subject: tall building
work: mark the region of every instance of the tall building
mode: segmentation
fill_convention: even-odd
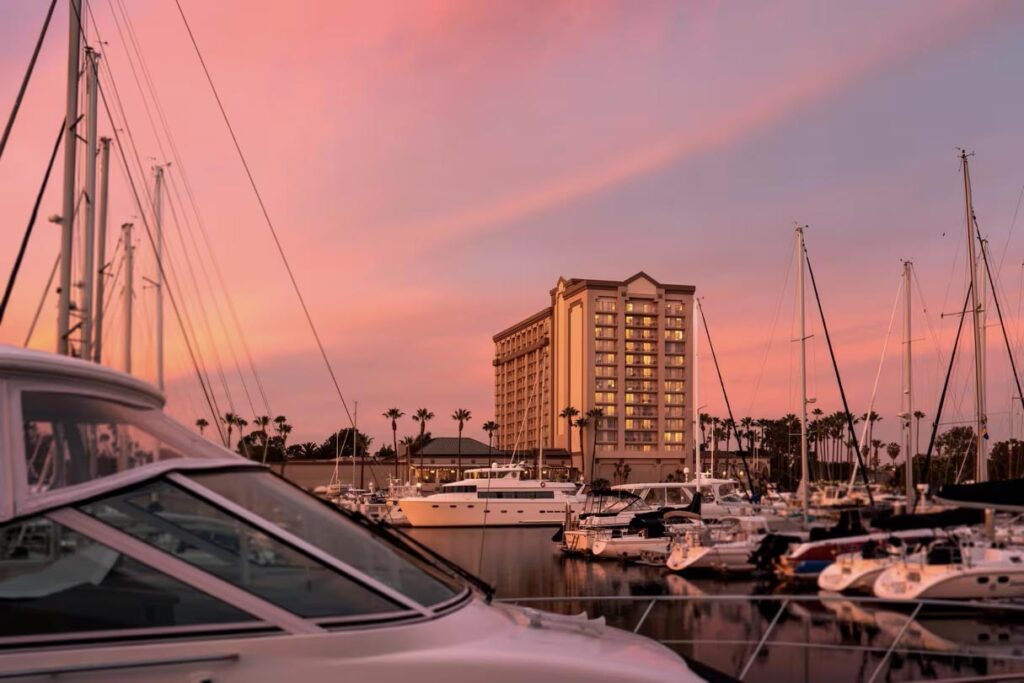
[[[550,306],[495,335],[495,420],[502,426],[496,436],[496,447],[504,451],[534,451],[540,443],[545,448],[568,448],[573,454],[573,463],[590,480],[592,464],[596,477],[621,481],[623,468],[628,464],[631,481],[661,480],[693,466],[692,322],[694,286],[661,284],[641,271],[625,281],[560,278],[550,293]],[[602,410],[604,416],[584,427],[583,434],[559,415],[569,405],[584,415],[596,407]]]

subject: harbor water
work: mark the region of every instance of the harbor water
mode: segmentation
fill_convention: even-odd
[[[814,585],[786,585],[747,577],[731,578],[718,575],[680,576],[658,567],[565,556],[551,539],[554,528],[502,527],[498,528],[409,528],[409,535],[493,585],[496,600],[518,601],[525,606],[565,613],[605,617],[610,624],[656,638],[683,655],[745,681],[828,681],[1007,680],[1024,681],[1024,611],[970,609],[950,606],[924,608],[915,614],[912,607],[882,603],[872,599],[820,595]]]

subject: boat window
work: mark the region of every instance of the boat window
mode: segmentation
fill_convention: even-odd
[[[690,496],[682,487],[671,487],[666,489],[666,502],[670,505],[686,504],[690,502]]]
[[[192,474],[194,480],[348,564],[423,605],[430,605],[447,600],[463,589],[461,585],[431,567],[408,556],[364,529],[353,524],[334,509],[312,498],[294,486],[267,472],[251,471]]]
[[[0,637],[207,625],[252,623],[256,620],[250,615],[91,539],[44,518],[36,518],[0,527]]]
[[[473,493],[477,491],[477,485],[445,485],[443,488],[443,492],[448,493]]]
[[[24,392],[22,402],[28,483],[33,492],[44,492],[82,483],[161,460],[183,457],[181,452],[165,443],[154,434],[160,430],[152,429],[163,417],[159,410],[134,407],[113,401],[81,395],[37,392]]]
[[[477,494],[479,498],[510,499],[554,499],[554,491],[484,491]]]
[[[142,541],[302,617],[344,616],[397,611],[394,603],[270,536],[250,524],[231,516],[194,495],[166,481],[156,481],[128,491],[123,491],[80,507],[84,512]]]

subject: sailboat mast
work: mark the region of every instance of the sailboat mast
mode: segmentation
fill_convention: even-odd
[[[537,441],[538,455],[536,464],[537,468],[536,476],[538,480],[543,480],[543,452],[544,446],[543,435],[544,412],[542,399],[544,388],[544,380],[546,376],[546,361],[543,349],[538,351],[538,366],[537,373],[538,377],[537,400]],[[594,428],[596,432],[597,427],[595,422]]]
[[[164,285],[163,272],[163,230],[162,199],[163,187],[163,166],[157,165],[154,169],[154,207],[156,242],[156,255],[157,265],[155,286],[156,300],[156,361],[157,383],[158,388],[163,391],[165,387],[164,378],[164,324],[163,289]]]
[[[133,297],[134,246],[132,244],[132,223],[126,223],[122,225],[125,256],[124,318],[123,344],[124,372],[131,374],[132,370],[132,331],[133,323],[132,319]]]
[[[806,336],[804,272],[805,268],[804,251],[804,236],[802,227],[796,227],[797,266],[797,289],[799,301],[799,326],[800,358],[801,392],[800,420],[801,424],[800,438],[801,458],[801,493],[804,523],[808,522],[810,498],[809,485],[809,467],[807,425],[807,403]]]
[[[85,55],[86,67],[86,94],[87,110],[85,146],[86,144],[84,189],[85,199],[85,222],[82,240],[83,244],[81,265],[82,273],[82,293],[80,298],[81,328],[81,339],[80,352],[81,358],[92,360],[93,324],[96,308],[94,302],[95,246],[96,185],[97,155],[98,151],[97,126],[98,54],[87,46]]]
[[[975,246],[975,230],[968,157],[966,151],[961,150],[961,158],[964,183],[965,219],[967,236],[968,268],[971,284],[971,299],[975,363],[976,414],[975,419],[976,462],[975,482],[987,481],[987,466],[984,455],[984,444],[986,424],[984,393],[984,369],[981,306],[978,294],[977,261]]]
[[[910,510],[914,503],[913,476],[913,459],[917,446],[913,425],[914,413],[912,370],[912,262],[905,260],[903,264],[904,288],[904,327],[903,331],[904,341],[904,369],[903,376],[904,412],[905,416],[904,427],[906,431],[904,441],[906,463],[905,468],[905,490],[907,509]]]
[[[694,314],[690,315],[693,320],[693,396],[694,413],[693,418],[694,452],[694,476],[699,490],[702,475],[701,470],[702,466],[700,450],[702,443],[698,438],[700,431],[700,406],[698,394],[699,384],[699,369],[698,365],[699,359],[700,317],[694,308]]]
[[[66,356],[69,352],[69,338],[70,322],[75,201],[75,175],[78,138],[76,131],[78,120],[78,90],[80,63],[80,32],[81,0],[69,0],[69,32],[64,146],[65,144],[64,165],[63,204],[61,219],[61,247],[58,316],[57,352]]]

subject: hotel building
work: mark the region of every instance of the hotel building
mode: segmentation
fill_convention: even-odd
[[[692,465],[693,433],[691,320],[693,313],[694,286],[661,284],[641,271],[625,281],[560,278],[550,293],[551,305],[494,336],[495,419],[501,426],[494,446],[505,452],[534,452],[538,448],[571,448],[573,465],[591,479],[590,462],[593,453],[595,477],[620,482],[623,465],[629,465],[631,481],[662,480]],[[603,417],[585,427],[581,444],[579,431],[558,415],[569,405],[586,415],[594,407],[603,410]]]

